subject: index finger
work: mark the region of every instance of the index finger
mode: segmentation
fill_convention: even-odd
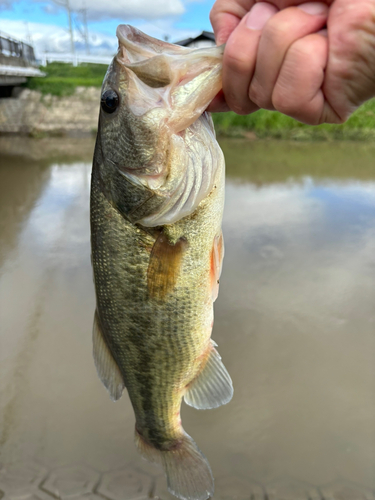
[[[215,35],[217,46],[227,42],[230,35],[240,22],[243,17],[247,14],[256,2],[256,0],[217,0],[214,5],[210,13],[210,19]]]

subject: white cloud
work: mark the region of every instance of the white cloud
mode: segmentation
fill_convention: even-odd
[[[229,180],[226,185],[226,199],[232,206],[231,212],[225,212],[224,216],[226,224],[235,231],[244,233],[256,231],[260,228],[284,228],[297,225],[308,226],[312,220],[321,216],[322,206],[320,202],[305,196],[311,182],[307,178],[303,184],[271,184],[259,188],[251,184],[243,184],[239,185]],[[244,220],[243,213],[250,214]]]
[[[56,25],[40,23],[33,23],[29,22],[28,29],[38,58],[45,52],[70,52],[70,40],[69,35],[66,29]],[[90,33],[90,48],[93,53],[100,54],[113,54],[117,48],[117,39],[115,35],[111,36],[96,31]],[[26,40],[27,36],[25,24],[23,21],[19,21],[7,20],[6,26],[7,34],[15,38]],[[75,33],[75,41],[77,45],[77,49],[84,48],[83,40],[78,33]]]
[[[16,39],[27,40],[28,36],[27,29],[31,36],[32,42],[36,52],[37,57],[42,57],[43,52],[70,52],[70,40],[69,35],[66,29],[57,25],[40,23],[33,23],[29,22],[27,28],[24,21],[19,21],[7,20],[6,29],[8,34]],[[173,27],[171,21],[161,20],[155,24],[151,22],[135,23],[138,28],[148,34],[157,38],[163,39],[166,34],[171,42],[193,36],[198,32],[189,30],[180,30]],[[117,49],[118,42],[114,31],[113,35],[91,30],[89,25],[89,37],[90,53],[97,55],[113,55]],[[75,31],[75,41],[76,49],[78,53],[85,50],[85,45],[79,33]]]
[[[70,6],[73,11],[78,11],[86,7],[88,19],[94,20],[109,19],[111,18],[129,20],[136,19],[156,19],[173,16],[181,15],[185,12],[185,8],[181,0],[107,0],[104,2],[101,0],[92,0],[88,2],[85,0],[70,0]]]
[[[181,40],[198,35],[201,31],[189,29],[179,29],[175,28],[170,20],[157,20],[157,22],[147,22],[135,23],[134,25],[139,29],[145,33],[156,38],[163,39],[165,35],[168,35],[168,40],[173,43],[179,40]]]

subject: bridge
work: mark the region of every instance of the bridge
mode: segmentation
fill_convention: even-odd
[[[44,73],[38,69],[33,47],[32,46],[2,33],[0,33],[0,95],[5,96],[10,95],[12,88],[25,82],[27,77],[44,76]]]

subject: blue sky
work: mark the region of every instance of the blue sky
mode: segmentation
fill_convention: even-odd
[[[211,30],[209,19],[209,12],[215,0],[69,0],[79,26],[79,11],[87,4],[88,25],[90,37],[90,52],[100,54],[113,53],[117,44],[115,36],[115,31],[118,24],[123,23],[131,24],[151,35],[162,39],[167,34],[172,42],[197,34],[203,30]],[[53,0],[0,0],[0,31],[19,39],[28,40],[29,36],[37,52],[63,52],[69,50],[69,37],[67,31],[67,14],[65,9],[56,5]],[[77,51],[83,49],[82,39],[77,28],[75,35]]]

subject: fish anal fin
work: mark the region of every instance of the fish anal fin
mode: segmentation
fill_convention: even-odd
[[[211,280],[212,299],[214,302],[217,298],[219,289],[219,281],[221,273],[224,254],[224,241],[223,237],[222,232],[214,238],[213,246],[211,252],[211,274],[210,272]]]
[[[214,346],[215,344],[211,341],[210,349],[203,368],[197,376],[188,386],[183,398],[187,404],[197,409],[209,409],[218,407],[229,402],[233,395],[233,387],[231,378],[224,365],[219,354]]]
[[[106,343],[101,330],[100,323],[97,311],[95,310],[93,330],[93,356],[98,375],[100,379],[108,391],[112,400],[116,401],[120,398],[125,387],[124,381],[120,371]]]
[[[165,234],[161,231],[154,244],[151,252],[147,275],[148,290],[151,297],[161,299],[174,289],[180,271],[182,259],[184,251],[187,247],[187,241],[182,237],[174,244],[170,242]]]
[[[138,450],[144,458],[155,463],[161,463],[164,469],[167,479],[168,489],[173,495],[182,500],[205,500],[212,496],[214,492],[214,483],[211,470],[208,461],[199,449],[193,439],[183,431],[179,439],[172,443],[169,449],[158,449],[146,442],[136,429],[135,434],[135,443]]]

